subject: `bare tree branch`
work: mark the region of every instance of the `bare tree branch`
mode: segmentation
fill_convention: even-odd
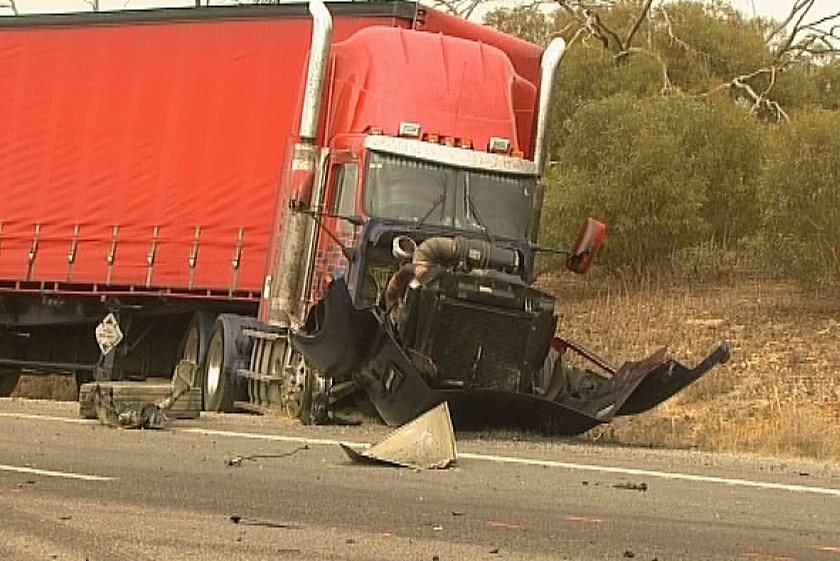
[[[726,89],[730,91],[737,101],[744,105],[750,114],[759,114],[760,111],[764,111],[768,117],[775,121],[789,121],[789,116],[778,102],[770,99],[768,95],[775,84],[776,75],[778,70],[774,65],[746,74],[737,76],[728,82],[719,85],[700,95],[700,97],[708,97],[722,90]],[[756,92],[754,88],[750,85],[749,81],[763,75],[769,76],[769,85],[760,93]]]
[[[774,53],[774,60],[780,64],[794,60],[804,55],[825,56],[840,54],[840,10],[825,16],[808,21],[807,19],[814,5],[815,0],[796,0],[786,18],[768,33],[767,38],[768,45],[775,44]]]
[[[466,19],[469,19],[474,11],[480,4],[484,3],[484,0],[434,0],[432,6],[435,8],[444,10],[452,14],[461,16]]]
[[[633,40],[645,21],[649,18],[654,0],[644,0],[639,12],[633,16],[632,23],[623,40],[618,31],[609,26],[602,20],[600,12],[615,6],[616,2],[609,0],[555,0],[559,7],[583,28],[589,32],[590,36],[598,40],[606,50],[612,52],[617,64],[625,62],[628,56],[635,52],[643,52],[634,48]]]
[[[624,43],[626,49],[628,49],[632,44],[633,37],[638,31],[645,19],[649,16],[653,0],[645,0],[645,2],[640,13],[635,18],[634,24],[628,33]]]
[[[662,6],[657,10],[657,14],[661,16],[665,23],[666,30],[671,43],[677,45],[680,49],[698,56],[704,63],[709,64],[713,57],[708,53],[700,50],[690,45],[676,34],[667,10]]]

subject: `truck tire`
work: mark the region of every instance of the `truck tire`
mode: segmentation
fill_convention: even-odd
[[[244,350],[240,352],[241,327],[244,319],[234,315],[222,314],[215,321],[209,340],[206,360],[201,374],[204,409],[208,411],[223,412],[232,412],[234,400],[245,398],[243,392],[244,388],[234,382],[237,370],[245,366],[248,357]]]
[[[196,365],[195,376],[193,387],[203,389],[204,381],[202,377],[207,356],[207,352],[215,317],[209,312],[200,310],[194,313],[185,331],[179,347],[178,354],[181,360],[187,360],[192,362]]]

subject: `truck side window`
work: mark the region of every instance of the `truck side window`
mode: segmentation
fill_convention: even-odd
[[[332,213],[347,216],[356,214],[355,203],[355,196],[358,183],[359,167],[358,163],[347,163],[336,167],[336,192],[333,201]]]

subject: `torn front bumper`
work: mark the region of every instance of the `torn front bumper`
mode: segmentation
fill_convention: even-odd
[[[327,293],[308,328],[292,334],[292,342],[314,368],[338,380],[351,377],[364,389],[383,420],[390,426],[402,425],[442,402],[449,402],[455,428],[511,427],[536,430],[559,435],[580,434],[617,416],[641,413],[664,401],[694,382],[718,364],[726,362],[729,356],[729,346],[725,341],[695,367],[690,368],[668,357],[666,350],[662,349],[640,361],[624,363],[610,378],[605,378],[596,391],[588,393],[561,392],[549,399],[535,392],[502,390],[497,388],[470,387],[466,388],[438,387],[420,372],[401,345],[390,321],[377,308],[355,308],[343,280],[338,278]]]

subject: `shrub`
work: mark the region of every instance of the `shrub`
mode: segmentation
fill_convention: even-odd
[[[765,261],[775,263],[787,274],[804,281],[832,285],[840,280],[840,145],[837,141],[837,134],[840,129],[840,111],[815,110],[796,115],[791,122],[777,126],[772,132],[767,161],[762,174],[760,194],[763,210],[763,224],[762,237],[767,254]]]

